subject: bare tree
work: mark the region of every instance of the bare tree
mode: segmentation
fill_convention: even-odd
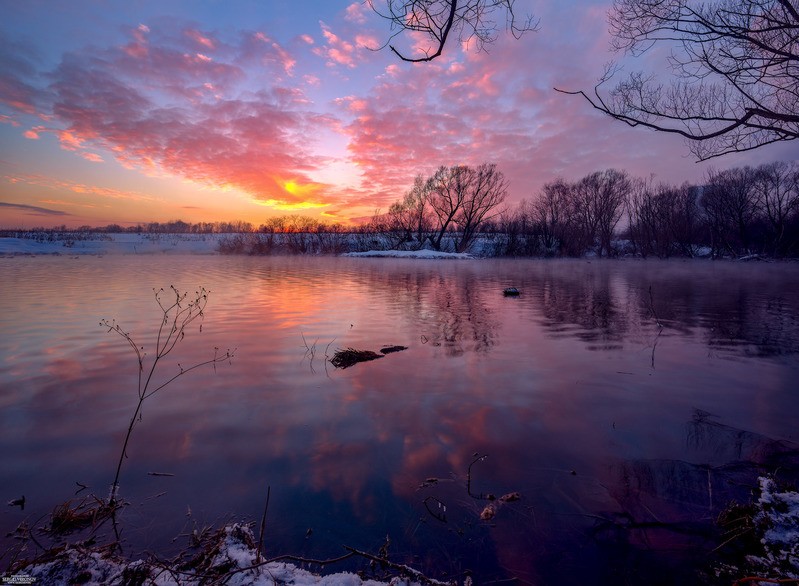
[[[771,253],[778,257],[786,254],[791,247],[789,228],[791,221],[799,216],[799,166],[794,162],[776,162],[758,167],[755,172],[754,189],[768,227],[768,237],[770,241]]]
[[[431,238],[431,243],[436,250],[441,250],[442,240],[448,229],[454,225],[455,218],[468,195],[470,184],[473,179],[473,174],[467,166],[456,166],[450,167],[442,166],[428,180],[430,197],[429,198],[430,205],[437,220],[436,234]]]
[[[692,256],[694,241],[697,235],[696,189],[687,184],[677,187],[663,183],[655,184],[652,178],[644,180],[633,180],[627,199],[628,221],[628,234],[636,252],[644,257],[654,255],[664,258],[677,254]]]
[[[570,216],[571,196],[572,185],[560,178],[544,185],[538,198],[534,203],[535,217],[540,227],[543,247],[551,251],[558,247],[562,249],[568,247],[568,233],[571,220]]]
[[[459,237],[456,247],[456,252],[464,252],[469,248],[483,222],[489,220],[497,214],[499,206],[504,202],[507,193],[508,183],[501,171],[497,170],[496,164],[483,163],[476,169],[466,168],[470,178],[464,183],[468,191],[462,202],[460,209],[455,217],[455,221],[459,231]]]
[[[631,126],[640,126],[685,137],[700,161],[734,152],[748,151],[770,143],[793,140],[799,136],[799,10],[793,0],[723,0],[715,2],[700,2],[693,0],[614,0],[609,19],[615,49],[637,58],[653,47],[664,45],[672,48],[669,61],[676,79],[669,85],[658,83],[654,74],[633,72],[607,93],[601,91],[619,70],[615,65],[609,65],[590,96],[582,91],[564,93],[582,95],[595,108]]]
[[[577,225],[575,234],[579,249],[588,250],[598,244],[597,254],[610,256],[612,252],[612,241],[615,229],[623,214],[623,208],[630,186],[630,179],[626,173],[612,169],[599,172],[595,172],[583,178],[575,184],[572,190],[572,203],[571,214]]]
[[[416,248],[421,248],[427,236],[431,229],[428,204],[430,185],[422,175],[417,175],[413,186],[405,195],[402,201],[397,201],[390,206],[388,211],[389,223],[402,233],[402,240],[400,244],[415,242]]]
[[[752,233],[754,223],[759,211],[759,203],[755,186],[755,172],[750,166],[717,171],[711,170],[708,174],[708,180],[703,193],[702,201],[713,240],[714,256],[719,255],[723,249],[733,254],[744,254],[752,252],[751,245],[753,244]]]
[[[445,235],[451,231],[457,231],[454,249],[461,253],[468,249],[481,227],[498,215],[500,206],[506,197],[508,182],[495,164],[485,163],[476,168],[461,165],[452,167],[442,166],[425,181],[421,175],[416,177],[413,187],[402,200],[391,205],[388,214],[379,218],[383,225],[399,238],[398,245],[415,240],[419,249],[427,239],[436,250],[441,250]]]
[[[658,217],[654,201],[655,197],[655,188],[652,177],[645,179],[638,179],[634,181],[628,195],[626,206],[628,217],[628,226],[627,233],[636,253],[645,258],[654,253],[654,244],[657,238],[657,229]]]
[[[388,20],[391,24],[392,33],[385,45],[401,59],[408,62],[422,62],[431,61],[440,56],[448,40],[453,36],[460,42],[474,42],[478,50],[483,50],[485,45],[493,43],[497,38],[499,26],[495,19],[497,12],[503,15],[505,22],[505,28],[517,39],[526,32],[536,29],[537,24],[530,15],[520,20],[515,13],[515,0],[366,0],[367,4],[380,16]],[[390,43],[394,38],[405,32],[416,33],[430,41],[430,45],[422,49],[420,55],[410,57]]]

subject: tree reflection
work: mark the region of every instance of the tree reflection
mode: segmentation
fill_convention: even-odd
[[[793,294],[799,285],[799,279],[790,266],[778,267],[727,263],[603,262],[552,261],[538,263],[522,283],[526,305],[541,319],[550,336],[580,339],[592,350],[619,350],[625,341],[637,337],[651,338],[662,325],[666,335],[693,337],[696,332],[714,354],[769,357],[799,353],[799,297]]]
[[[418,265],[408,271],[387,270],[384,265],[374,267],[369,276],[370,286],[379,286],[392,303],[400,307],[405,315],[418,326],[419,338],[423,344],[442,348],[447,356],[456,357],[468,352],[486,353],[495,345],[500,323],[490,298],[501,296],[501,290],[491,283],[487,283],[483,271],[464,266],[439,268],[424,264],[420,271]]]

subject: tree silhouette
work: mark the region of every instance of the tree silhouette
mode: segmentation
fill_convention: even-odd
[[[536,28],[537,24],[530,15],[521,20],[515,14],[515,0],[385,0],[385,3],[377,0],[366,0],[368,4],[376,13],[390,22],[392,33],[385,45],[401,59],[408,62],[427,62],[439,57],[451,35],[457,36],[458,42],[474,42],[479,51],[496,40],[499,28],[498,24],[494,19],[495,13],[505,13],[505,28],[518,38],[524,33]],[[404,32],[417,33],[431,42],[429,47],[420,49],[421,55],[410,57],[390,43],[396,37]]]
[[[658,82],[655,73],[632,72],[608,92],[602,91],[620,69],[609,64],[590,96],[583,91],[565,93],[582,95],[595,108],[624,123],[682,136],[688,140],[692,152],[700,161],[730,153],[748,151],[771,143],[797,139],[799,134],[799,11],[791,0],[730,0],[708,3],[684,0],[614,0],[609,19],[613,48],[636,58],[654,47],[671,46],[669,61],[674,79],[668,84]]]
[[[684,136],[699,161],[734,152],[748,151],[772,143],[799,138],[799,7],[793,0],[722,0],[708,3],[691,0],[614,0],[609,19],[613,49],[638,58],[654,47],[672,48],[668,61],[674,78],[669,84],[657,80],[660,73],[632,72],[607,92],[606,88],[621,70],[617,65],[609,64],[591,93],[554,88],[561,93],[583,96],[594,108],[629,125]],[[538,26],[529,16],[518,26],[513,0],[385,0],[385,7],[376,0],[366,0],[373,11],[390,21],[393,33],[386,44],[402,61],[428,62],[440,56],[447,42],[454,34],[460,42],[475,41],[479,50],[497,39],[496,13],[504,13],[506,26],[516,37]],[[432,43],[420,56],[409,57],[389,43],[402,32],[419,33]]]

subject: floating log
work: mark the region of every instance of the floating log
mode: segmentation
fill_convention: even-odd
[[[337,350],[330,362],[334,367],[344,369],[360,362],[369,361],[384,357],[384,355],[367,350],[356,350],[352,348],[350,348],[343,350]]]
[[[387,346],[380,349],[380,352],[385,355],[386,354],[402,351],[408,349],[408,346],[394,345],[392,346]]]
[[[520,295],[520,291],[515,287],[509,287],[504,289],[503,294],[506,296],[518,296]]]

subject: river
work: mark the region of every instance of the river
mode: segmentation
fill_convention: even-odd
[[[26,507],[3,507],[0,519],[4,567],[16,542],[8,534],[21,523],[34,524],[60,503],[92,494],[106,498],[136,397],[137,359],[125,340],[99,325],[102,319],[115,320],[151,356],[161,314],[152,289],[210,290],[203,322],[195,322],[157,373],[162,381],[219,351],[233,351],[232,361],[186,373],[145,402],[122,468],[120,493],[127,503],[119,519],[126,554],[174,555],[192,531],[237,518],[260,522],[269,492],[265,546],[269,556],[285,553],[316,559],[338,556],[346,545],[376,553],[389,537],[389,556],[438,578],[474,576],[478,584],[515,577],[526,583],[562,584],[679,583],[705,572],[719,538],[714,521],[732,499],[746,500],[758,475],[779,468],[784,477],[796,478],[799,402],[799,264],[696,261],[465,260],[133,255],[96,257],[44,256],[0,258],[0,499],[26,498]],[[341,370],[327,361],[338,349],[378,350],[393,344],[408,349]],[[505,287],[517,287],[520,296],[503,296]]]

